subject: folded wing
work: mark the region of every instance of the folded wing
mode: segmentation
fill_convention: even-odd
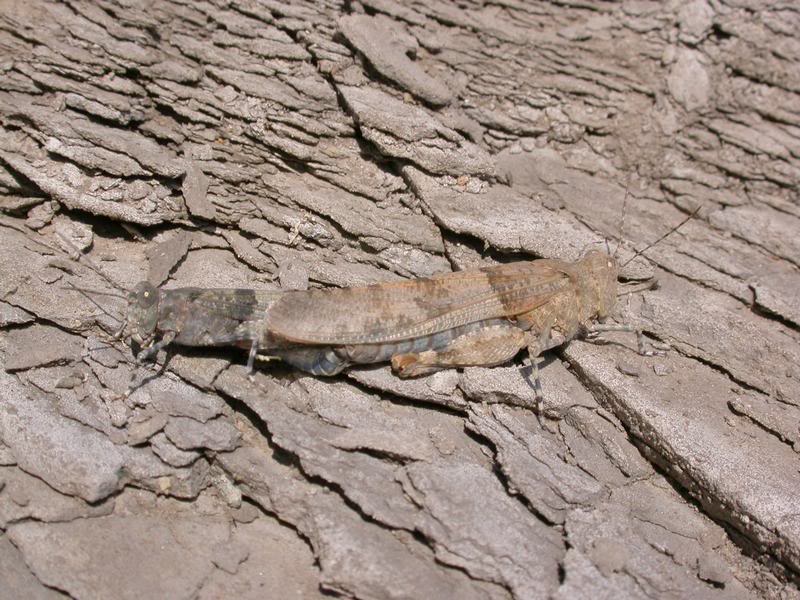
[[[263,319],[268,308],[287,292],[232,288],[177,288],[179,289],[166,290],[175,298],[180,297],[189,309],[205,314],[214,315],[237,321],[246,321]]]
[[[514,263],[440,275],[430,278],[388,283],[356,288],[289,292],[277,299],[267,311],[266,329],[272,337],[299,344],[342,345],[394,342],[428,335],[473,322],[522,314],[542,305],[570,284],[570,278],[559,261],[540,260]]]

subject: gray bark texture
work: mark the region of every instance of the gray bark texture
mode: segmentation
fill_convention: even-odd
[[[560,1],[218,0],[0,0],[0,597],[5,598],[508,598],[800,598],[800,7],[793,0]],[[334,378],[316,378],[271,361],[247,377],[245,350],[177,348],[162,370],[134,364],[130,350],[112,337],[126,304],[114,296],[78,293],[70,286],[113,292],[99,271],[129,290],[141,279],[163,286],[237,287],[270,290],[354,286],[536,257],[574,260],[594,246],[631,257],[698,209],[695,217],[625,268],[628,280],[658,279],[657,288],[624,296],[615,319],[641,327],[666,355],[641,356],[630,333],[603,334],[602,344],[576,340],[548,355],[541,369],[544,397],[538,416],[520,364],[449,371],[402,381],[386,366],[352,369]],[[132,373],[144,383],[125,396]]]

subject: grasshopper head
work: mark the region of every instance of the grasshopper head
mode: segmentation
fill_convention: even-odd
[[[120,333],[122,337],[130,338],[134,353],[138,354],[138,347],[148,346],[155,337],[158,319],[159,301],[159,293],[157,288],[148,282],[144,281],[137,284],[128,294],[128,309],[126,321],[123,329]]]
[[[603,323],[614,311],[617,298],[617,283],[619,267],[615,258],[606,253],[599,250],[590,250],[581,261],[585,268],[587,277],[585,285],[586,285],[594,303],[593,307],[597,319]]]

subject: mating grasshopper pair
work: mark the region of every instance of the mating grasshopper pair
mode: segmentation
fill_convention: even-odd
[[[630,329],[624,326],[602,325],[616,307],[618,267],[616,258],[595,249],[575,263],[544,259],[483,267],[421,279],[342,289],[279,292],[242,289],[185,288],[164,290],[142,281],[128,295],[128,314],[119,336],[130,341],[138,362],[152,356],[170,343],[192,346],[236,346],[249,349],[248,369],[252,370],[256,354],[264,354],[316,375],[334,375],[350,365],[390,361],[395,372],[402,377],[412,377],[451,367],[494,366],[508,362],[522,349],[527,347],[534,373],[534,386],[539,393],[537,359],[542,352],[568,341],[581,332]]]
[[[542,353],[582,334],[594,334],[604,331],[629,331],[637,333],[640,353],[645,353],[643,334],[627,325],[605,324],[616,308],[619,268],[616,257],[594,249],[574,263],[545,259],[516,262],[438,275],[434,277],[351,288],[301,291],[261,291],[249,289],[159,288],[143,281],[127,294],[128,312],[117,337],[129,341],[139,363],[172,343],[190,346],[233,346],[249,349],[248,368],[251,373],[257,354],[278,358],[297,368],[318,375],[335,375],[350,365],[389,362],[400,377],[418,376],[448,368],[474,366],[496,366],[510,361],[521,349],[527,348],[534,377],[533,386],[540,395],[537,360]],[[697,214],[697,210],[664,235],[635,254],[630,261],[672,234]]]

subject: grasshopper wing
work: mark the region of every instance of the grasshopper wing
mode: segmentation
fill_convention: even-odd
[[[178,288],[163,291],[169,294],[171,300],[175,300],[177,304],[188,307],[192,310],[240,322],[260,319],[264,317],[268,308],[287,292],[233,288]]]
[[[269,307],[286,292],[261,291],[248,289],[178,288],[161,290],[159,313],[162,320],[162,328],[174,330],[176,343],[195,346],[216,345],[234,345],[249,347],[258,339],[259,324],[262,323]]]
[[[513,263],[441,275],[429,278],[372,285],[367,287],[289,292],[274,303],[267,311],[266,329],[270,336],[297,344],[343,345],[393,342],[429,335],[461,325],[493,318],[512,317],[529,311],[545,303],[571,283],[570,276],[559,261],[540,260]]]

